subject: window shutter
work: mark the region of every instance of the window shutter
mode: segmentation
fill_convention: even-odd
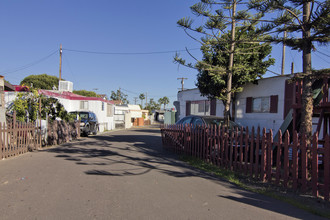
[[[189,116],[191,113],[191,101],[186,101],[186,116]]]
[[[295,83],[291,82],[290,84],[288,80],[286,80],[285,85],[284,102],[284,112],[283,119],[285,119],[285,118],[289,112],[293,105],[295,100],[294,99],[295,87]]]
[[[270,113],[277,113],[278,111],[278,95],[273,95],[275,96],[270,96]]]
[[[246,113],[252,113],[252,97],[247,97],[246,100]]]
[[[212,99],[211,101],[211,105],[210,114],[211,115],[215,116],[216,114],[216,99]]]

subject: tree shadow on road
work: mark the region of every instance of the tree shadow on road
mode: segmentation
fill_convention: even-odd
[[[198,170],[194,170],[186,164],[178,159],[176,155],[166,151],[162,147],[161,138],[158,131],[151,134],[146,130],[145,130],[133,135],[128,134],[102,135],[92,136],[78,143],[73,142],[64,144],[55,148],[52,148],[46,151],[52,153],[56,153],[55,157],[61,158],[70,161],[75,161],[77,165],[82,165],[92,169],[85,171],[85,174],[90,175],[119,176],[125,176],[142,175],[154,170],[158,171],[173,177],[188,177],[195,176],[206,177],[207,174],[201,174]],[[100,169],[95,169],[95,166],[100,166]],[[124,168],[116,169],[121,166]],[[142,134],[145,132],[149,134]]]
[[[142,176],[147,174],[152,171],[159,172],[175,178],[196,177],[204,178],[228,187],[232,189],[234,193],[239,193],[241,197],[218,195],[219,197],[254,206],[259,208],[273,211],[285,215],[302,219],[306,219],[306,212],[299,212],[292,206],[282,203],[270,198],[240,189],[238,186],[223,180],[218,177],[191,167],[178,159],[177,155],[167,151],[162,146],[161,139],[159,130],[151,132],[144,130],[136,129],[132,131],[126,131],[116,132],[93,136],[86,138],[82,141],[68,143],[46,150],[50,153],[54,153],[57,158],[74,162],[78,166],[83,166],[87,169],[83,172],[87,175],[104,176],[113,177]],[[273,205],[277,201],[277,205]]]

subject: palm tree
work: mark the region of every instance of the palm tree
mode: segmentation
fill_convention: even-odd
[[[142,92],[139,96],[139,98],[141,101],[141,109],[143,106],[143,101],[145,98],[145,96]]]

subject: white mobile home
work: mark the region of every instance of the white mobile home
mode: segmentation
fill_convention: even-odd
[[[287,80],[289,79],[289,75],[279,76],[261,79],[255,84],[250,83],[244,86],[242,93],[237,93],[235,98],[231,107],[232,117],[238,122],[244,126],[259,126],[263,128],[278,130],[282,124],[289,110],[292,103],[292,95],[286,95],[286,90],[288,86]],[[197,88],[179,92],[177,96],[178,98],[180,112],[179,117],[181,118],[188,115],[213,115],[223,117],[224,106],[221,100],[209,100],[205,97],[201,96],[199,91]],[[291,92],[288,90],[288,94]]]
[[[106,100],[96,97],[87,97],[78,95],[67,91],[45,90],[39,90],[39,93],[44,95],[48,97],[52,97],[58,99],[59,101],[64,107],[68,112],[75,111],[91,111],[95,113],[98,119],[99,125],[99,131],[102,132],[106,130],[110,130],[114,129],[114,122],[113,118],[114,106],[112,101]]]

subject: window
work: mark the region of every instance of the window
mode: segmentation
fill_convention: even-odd
[[[102,105],[101,110],[104,111],[104,102],[102,102]]]
[[[210,101],[206,100],[201,100],[203,101],[191,101],[191,114],[196,115],[210,115]]]
[[[257,98],[253,98],[252,101],[252,112],[259,113],[257,112],[262,113],[270,112],[270,97],[261,97]]]
[[[107,117],[109,117],[113,116],[113,109],[111,104],[107,104]]]
[[[278,95],[272,95],[274,96],[263,97],[259,97],[255,98],[249,97],[246,98],[246,113],[277,113],[278,111]]]
[[[80,101],[80,109],[88,109],[88,101]]]

